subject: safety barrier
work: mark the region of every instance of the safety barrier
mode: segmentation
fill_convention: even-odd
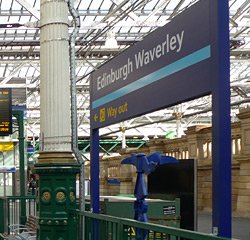
[[[6,197],[2,197],[0,200],[0,208],[1,206],[0,213],[0,229],[2,233],[6,232],[10,233],[8,227],[9,226],[15,224],[21,224],[22,218],[26,220],[26,217],[32,215],[32,216],[36,216],[37,210],[37,205],[35,196],[22,196],[24,197],[18,196],[10,196]],[[21,216],[21,208],[23,207],[26,209],[24,215],[25,216]]]
[[[99,214],[93,214],[95,213],[77,211],[78,223],[85,222],[85,235],[82,239],[79,235],[77,240],[86,239],[111,240],[141,240],[139,239],[154,240],[194,240],[226,240],[227,238],[218,237],[218,236],[204,234],[187,230],[164,226],[155,224],[138,222],[138,221]],[[79,224],[79,234],[82,230]]]
[[[100,214],[96,214],[86,211],[85,212],[77,210],[71,212],[70,217],[76,217],[78,224],[78,233],[77,240],[87,239],[110,240],[138,240],[142,239],[149,240],[221,240],[227,240],[229,239],[211,235],[181,229],[149,223],[144,223],[129,219],[121,218]],[[20,222],[20,212],[21,200],[25,200],[27,216],[32,215],[36,216],[36,206],[35,197],[31,196],[24,197],[6,197],[7,219],[7,224],[10,225],[14,223],[16,224]],[[84,237],[83,234],[83,225],[84,227]]]

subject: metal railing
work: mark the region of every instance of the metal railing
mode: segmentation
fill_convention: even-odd
[[[79,235],[77,240],[83,240],[81,239],[90,240],[141,240],[161,240],[209,240],[224,240],[228,239],[212,235],[205,234],[182,229],[175,228],[171,227],[148,223],[144,223],[133,220],[121,218],[105,215],[100,214],[96,214],[88,212],[77,211],[76,214],[78,218],[78,223],[85,222],[85,231],[84,238],[80,237],[81,228],[79,223],[78,230]]]
[[[225,240],[228,239],[212,235],[181,229],[156,224],[137,222],[139,221],[100,214],[95,214],[87,211],[73,210],[70,217],[76,217],[78,230],[77,231],[78,235],[76,239],[79,240],[150,240],[219,240]],[[32,215],[36,217],[36,202],[34,196],[27,196],[23,197],[6,197],[7,225],[20,223],[21,213],[20,215],[21,201],[25,201],[26,207],[26,216]],[[86,229],[83,234],[83,223]]]
[[[15,224],[21,224],[22,218],[26,218],[31,215],[34,216],[36,216],[37,212],[37,205],[35,196],[22,196],[24,197],[18,196],[9,196],[11,197],[6,197],[6,208],[7,214],[6,212],[7,220],[7,226],[9,226]],[[25,213],[26,213],[25,216],[21,216],[21,209],[24,205],[26,210]],[[9,230],[8,228],[8,233],[10,233]]]

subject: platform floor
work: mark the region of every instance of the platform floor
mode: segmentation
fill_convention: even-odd
[[[233,217],[232,224],[232,236],[234,239],[245,240],[250,240],[250,218],[247,218]],[[208,233],[212,233],[212,218],[211,214],[207,213],[199,213],[198,216],[198,231],[201,232]]]

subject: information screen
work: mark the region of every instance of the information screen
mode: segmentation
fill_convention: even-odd
[[[11,105],[12,107],[11,89],[5,89],[7,88],[1,89],[0,87],[0,136],[7,136],[11,134],[12,134],[12,110]]]

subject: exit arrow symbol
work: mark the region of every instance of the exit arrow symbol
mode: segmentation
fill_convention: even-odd
[[[94,116],[94,121],[96,122],[98,119],[98,115],[96,113]]]

